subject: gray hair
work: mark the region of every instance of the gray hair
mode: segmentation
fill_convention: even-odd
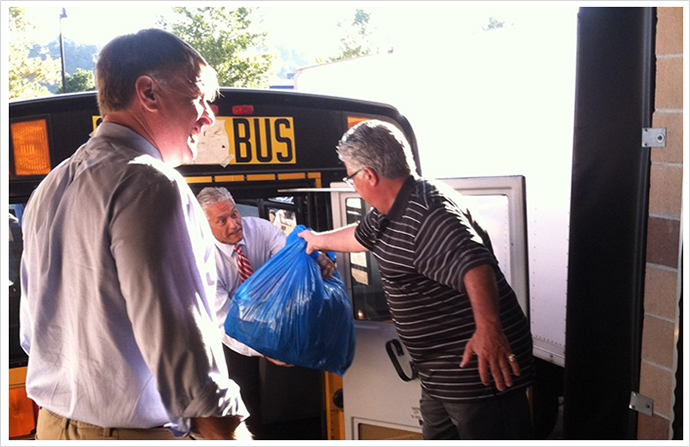
[[[358,124],[344,134],[337,147],[339,158],[353,170],[368,168],[372,169],[378,174],[389,179],[395,179],[408,176],[415,170],[415,163],[413,159],[409,143],[401,131],[393,125],[379,120],[368,120]]]
[[[234,204],[235,202],[233,197],[229,191],[225,188],[221,187],[206,187],[201,190],[197,196],[199,203],[204,211],[211,206],[217,203],[228,201]]]

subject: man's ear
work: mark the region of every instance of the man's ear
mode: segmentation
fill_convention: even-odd
[[[158,85],[149,75],[142,75],[135,81],[135,100],[143,106],[147,111],[156,111],[159,107],[159,94]]]
[[[365,168],[363,172],[365,176],[365,181],[369,183],[372,186],[376,186],[379,182],[380,179],[378,174],[373,170],[369,168]]]

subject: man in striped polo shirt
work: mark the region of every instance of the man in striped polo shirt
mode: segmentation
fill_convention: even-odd
[[[306,231],[299,235],[308,242],[307,251],[326,250],[345,252],[372,251],[378,261],[387,302],[398,334],[416,365],[422,386],[421,407],[424,439],[528,439],[533,436],[529,406],[525,392],[532,379],[532,341],[528,322],[511,287],[506,281],[491,250],[488,236],[461,204],[462,197],[451,189],[414,176],[414,164],[408,142],[399,130],[388,123],[373,120],[358,124],[345,134],[338,145],[338,153],[348,172],[346,180],[373,209],[358,223],[328,232],[318,233]]]

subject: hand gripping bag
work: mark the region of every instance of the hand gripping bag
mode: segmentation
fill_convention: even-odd
[[[286,241],[286,246],[260,268],[238,288],[232,299],[225,325],[225,332],[231,337],[249,346],[267,357],[292,365],[331,372],[342,376],[351,364],[354,356],[355,340],[353,319],[350,302],[343,282],[337,270],[329,280],[323,280],[316,258],[319,253],[306,254],[306,241],[296,236],[306,228],[300,225],[295,228]]]

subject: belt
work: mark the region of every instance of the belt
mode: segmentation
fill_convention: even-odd
[[[86,428],[94,430],[100,430],[105,437],[112,437],[113,432],[119,430],[134,430],[141,431],[165,429],[164,425],[148,428],[128,428],[106,427],[99,426],[75,420],[62,416],[58,415],[51,411],[43,407],[39,407],[40,411],[44,411],[51,417],[58,420],[62,429],[66,430],[71,425],[72,425],[78,428]]]

